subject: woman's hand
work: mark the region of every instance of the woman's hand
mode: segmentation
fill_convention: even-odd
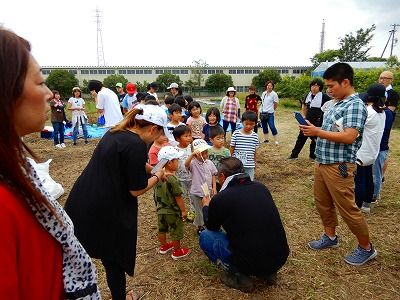
[[[164,169],[161,169],[157,171],[154,175],[156,175],[159,180],[166,181],[166,175],[164,171]]]

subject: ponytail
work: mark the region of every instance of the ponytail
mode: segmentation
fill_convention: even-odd
[[[124,115],[124,119],[119,123],[109,130],[114,133],[114,132],[125,131],[131,128],[136,127],[145,127],[150,125],[154,125],[154,124],[145,120],[140,120],[136,119],[137,114],[138,115],[142,115],[143,113],[143,109],[135,108],[134,108]]]

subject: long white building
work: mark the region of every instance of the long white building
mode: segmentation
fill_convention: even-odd
[[[129,66],[46,66],[41,68],[45,79],[52,70],[61,69],[65,69],[74,74],[81,84],[86,80],[96,79],[102,81],[108,76],[114,74],[122,75],[131,82],[150,82],[155,81],[160,74],[167,73],[178,75],[183,82],[190,80],[192,75],[193,66],[139,66],[135,67]],[[201,69],[206,80],[209,75],[220,73],[231,75],[233,80],[234,85],[238,92],[242,92],[247,91],[248,86],[251,85],[252,78],[265,69],[271,69],[275,70],[283,76],[298,76],[307,71],[312,66],[209,66]]]

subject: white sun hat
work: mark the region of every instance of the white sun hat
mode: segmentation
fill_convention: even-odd
[[[209,145],[208,145],[206,141],[202,139],[197,139],[192,142],[193,147],[193,150],[198,152],[200,153],[213,147]]]
[[[158,156],[158,160],[167,159],[165,160],[171,161],[171,160],[180,158],[184,153],[183,151],[179,151],[173,147],[171,146],[163,146],[159,151]]]

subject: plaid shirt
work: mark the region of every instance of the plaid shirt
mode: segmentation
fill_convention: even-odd
[[[338,102],[327,112],[324,115],[323,123],[321,129],[327,131],[339,132],[339,130],[335,124],[338,120],[343,119],[343,129],[350,128],[354,128],[359,131],[359,135],[352,144],[348,144],[338,143],[317,137],[317,141],[315,155],[316,153],[316,161],[323,164],[328,164],[344,162],[348,162],[355,163],[356,159],[356,154],[362,143],[362,135],[367,115],[367,110],[364,104],[357,94],[353,94],[345,99]]]
[[[236,102],[236,98],[229,98],[229,96],[224,107],[223,112],[224,116],[224,120],[228,122],[232,122],[236,123],[237,121],[238,108]]]

